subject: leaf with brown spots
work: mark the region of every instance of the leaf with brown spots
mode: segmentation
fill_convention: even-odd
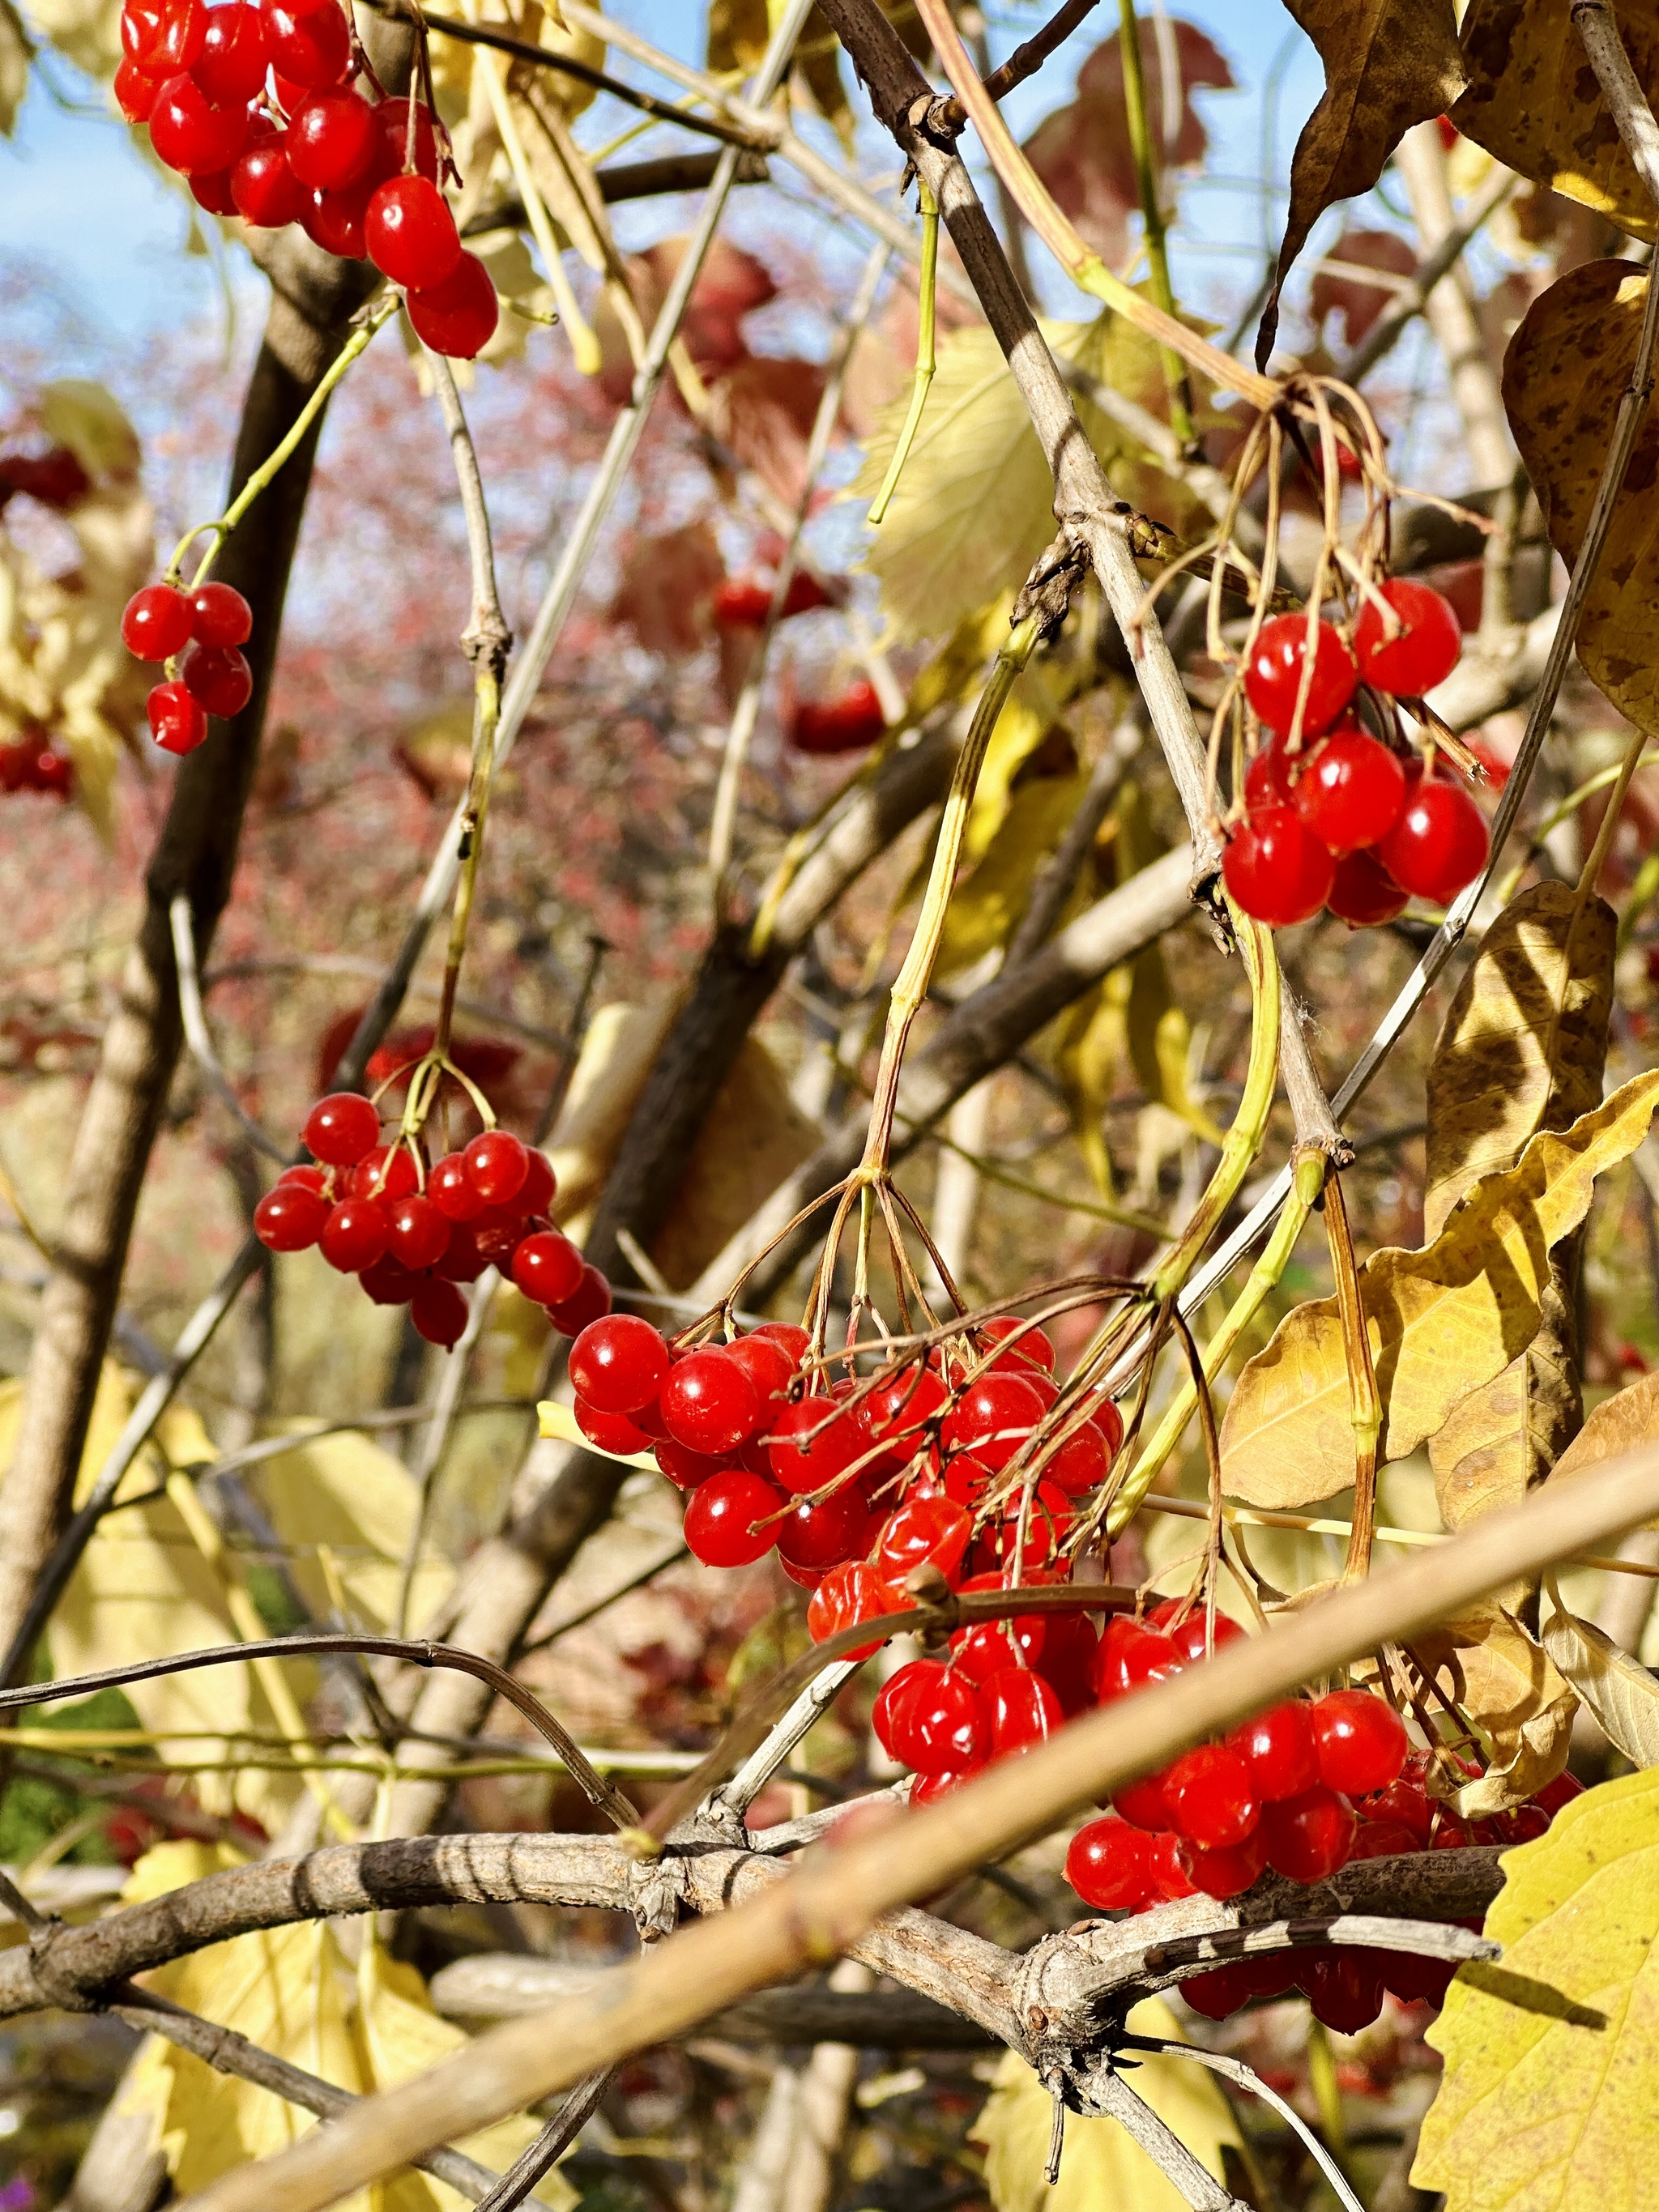
[[[1577,558],[1621,397],[1630,380],[1646,299],[1647,272],[1628,261],[1605,259],[1588,263],[1559,279],[1531,307],[1510,343],[1504,362],[1503,393],[1509,420],[1556,550],[1569,564]],[[1577,640],[1581,663],[1610,702],[1642,731],[1659,735],[1659,503],[1653,495],[1659,473],[1659,414],[1650,409],[1641,424],[1604,547],[1587,597]]]
[[[1449,113],[1458,129],[1517,173],[1614,219],[1621,229],[1648,240],[1655,236],[1654,203],[1623,145],[1571,15],[1570,0],[1471,0],[1462,27],[1468,88]],[[1659,8],[1653,0],[1620,0],[1617,27],[1638,81],[1651,100],[1659,97]]]
[[[1393,150],[1411,126],[1445,112],[1466,83],[1452,0],[1285,0],[1290,12],[1318,50],[1326,71],[1326,90],[1300,135],[1292,161],[1290,210],[1274,280],[1256,342],[1256,364],[1265,368],[1277,332],[1279,295],[1287,275],[1320,215],[1334,203],[1368,191],[1376,184]]]

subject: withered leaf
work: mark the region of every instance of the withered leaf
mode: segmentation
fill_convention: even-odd
[[[1659,1767],[1659,1683],[1647,1668],[1620,1649],[1599,1627],[1558,1607],[1542,1629],[1542,1644],[1559,1669],[1570,1680],[1610,1741],[1638,1768]]]
[[[1320,214],[1336,201],[1369,191],[1378,180],[1390,155],[1407,128],[1447,110],[1466,82],[1452,0],[1285,0],[1290,12],[1317,47],[1326,74],[1326,90],[1300,135],[1292,161],[1289,214],[1273,283],[1257,339],[1256,364],[1265,368],[1274,342],[1282,286]]]
[[[1413,1648],[1430,1667],[1445,1670],[1449,1692],[1489,1741],[1488,1771],[1457,1790],[1456,1812],[1467,1820],[1483,1818],[1518,1807],[1560,1773],[1567,1759],[1577,1698],[1542,1646],[1498,1601],[1488,1600],[1417,1641]]]
[[[1559,1483],[1589,1473],[1607,1461],[1659,1441],[1659,1371],[1638,1378],[1595,1407],[1557,1464],[1552,1479]]]

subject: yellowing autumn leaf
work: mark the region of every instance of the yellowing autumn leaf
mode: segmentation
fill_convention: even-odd
[[[1659,2205],[1659,1770],[1605,1784],[1563,1808],[1546,1835],[1504,1856],[1504,1887],[1486,1917],[1486,1932],[1504,1946],[1501,1963],[1462,1968],[1428,2039],[1446,2061],[1441,2087],[1423,2124],[1413,2181],[1419,2189],[1445,2191],[1446,2212],[1648,2212]]]
[[[1449,1692],[1488,1740],[1488,1771],[1457,1792],[1456,1810],[1466,1820],[1486,1817],[1519,1807],[1559,1774],[1566,1764],[1577,1697],[1547,1652],[1497,1601],[1486,1601],[1423,1637],[1415,1648],[1432,1671],[1443,1672]]]
[[[1559,1483],[1574,1480],[1593,1471],[1606,1461],[1659,1441],[1659,1371],[1643,1376],[1597,1406],[1558,1462],[1552,1479]]]
[[[1571,1683],[1609,1741],[1638,1768],[1659,1768],[1659,1683],[1650,1670],[1618,1647],[1599,1627],[1557,1606],[1542,1628],[1541,1643],[1557,1668]]]
[[[302,1443],[259,1465],[246,1476],[283,1545],[295,1589],[309,1613],[321,1620],[331,1618],[343,1593],[351,1625],[369,1632],[386,1632],[395,1620],[403,1563],[419,1500],[409,1468],[365,1436],[349,1431]],[[453,1567],[428,1545],[413,1581],[409,1618],[414,1624],[432,1617],[453,1577]]]
[[[1082,794],[1087,778],[1076,775],[1034,778],[1011,794],[1006,815],[977,866],[957,888],[947,910],[936,971],[944,979],[969,968],[995,947],[1005,945],[1025,910],[1040,868],[1062,834]]]
[[[1057,2183],[1051,2189],[1044,2177],[1054,2112],[1053,2100],[1032,2069],[1011,2052],[1000,2063],[991,2097],[974,2124],[970,2138],[986,2146],[985,2184],[996,2212],[1182,2212],[1188,2200],[1114,2119],[1066,2115],[1063,2154]],[[1134,2090],[1218,2180],[1224,2178],[1223,2147],[1240,2142],[1237,2127],[1213,2077],[1192,2063],[1171,2057],[1148,2055],[1126,2077]],[[1152,1997],[1132,2008],[1126,2024],[1135,2033],[1170,2041],[1184,2040],[1167,2005]]]
[[[1659,1071],[1633,1079],[1565,1132],[1534,1135],[1513,1170],[1483,1178],[1449,1217],[1439,1237],[1420,1252],[1384,1247],[1360,1269],[1360,1289],[1384,1416],[1381,1457],[1402,1458],[1438,1430],[1455,1405],[1502,1371],[1533,1340],[1549,1273],[1549,1251],[1585,1218],[1597,1175],[1624,1158],[1643,1140],[1659,1097]],[[1267,1346],[1243,1369],[1228,1408],[1222,1434],[1224,1489],[1255,1505],[1285,1509],[1326,1498],[1353,1480],[1346,1365],[1334,1298],[1305,1303],[1285,1317]]]

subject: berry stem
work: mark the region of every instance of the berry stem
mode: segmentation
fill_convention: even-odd
[[[1355,1492],[1349,1544],[1341,1579],[1345,1582],[1363,1580],[1370,1571],[1375,1524],[1377,1451],[1382,1413],[1351,1231],[1340,1176],[1331,1173],[1324,1186],[1324,1214],[1344,1341],[1355,1446]]]
[[[199,564],[189,588],[193,591],[207,580],[224,541],[298,448],[335,386],[399,306],[398,296],[389,294],[371,307],[317,385],[289,430],[264,462],[251,475],[234,501],[217,520],[193,526],[180,540],[167,565],[166,580],[175,584],[180,580],[184,558],[196,538],[211,532],[213,542]]]
[[[1120,46],[1127,127],[1143,218],[1145,246],[1153,299],[1164,314],[1175,320],[1176,308],[1169,264],[1165,221],[1159,198],[1158,168],[1153,153],[1139,35],[1139,23],[1134,0],[1120,0]],[[1180,358],[1167,343],[1158,348],[1169,395],[1170,427],[1184,457],[1193,459],[1195,442],[1190,380]]]
[[[917,357],[909,407],[882,483],[865,520],[872,527],[881,526],[916,436],[935,369],[935,313],[939,217],[937,205],[925,180],[917,178],[922,232],[920,276]]]

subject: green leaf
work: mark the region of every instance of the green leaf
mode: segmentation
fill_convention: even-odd
[[[1659,1070],[1637,1076],[1564,1133],[1540,1131],[1511,1170],[1484,1177],[1453,1212],[1438,1237],[1420,1252],[1384,1247],[1360,1269],[1360,1291],[1384,1414],[1380,1457],[1401,1459],[1438,1431],[1455,1404],[1500,1373],[1533,1341],[1550,1277],[1549,1253],[1584,1219],[1597,1176],[1628,1156],[1644,1139],[1659,1098]],[[1222,1431],[1224,1489],[1255,1506],[1289,1509],[1333,1495],[1352,1481],[1353,1459],[1347,1370],[1334,1298],[1297,1306],[1239,1376]]]
[[[1445,2057],[1443,2080],[1423,2125],[1413,2183],[1446,2192],[1446,2212],[1647,2212],[1659,2205],[1659,1770],[1606,1784],[1562,1808],[1547,1835],[1504,1856],[1504,1887],[1486,1917],[1485,1931],[1504,1946],[1501,1964],[1463,1966],[1427,2039]]]

